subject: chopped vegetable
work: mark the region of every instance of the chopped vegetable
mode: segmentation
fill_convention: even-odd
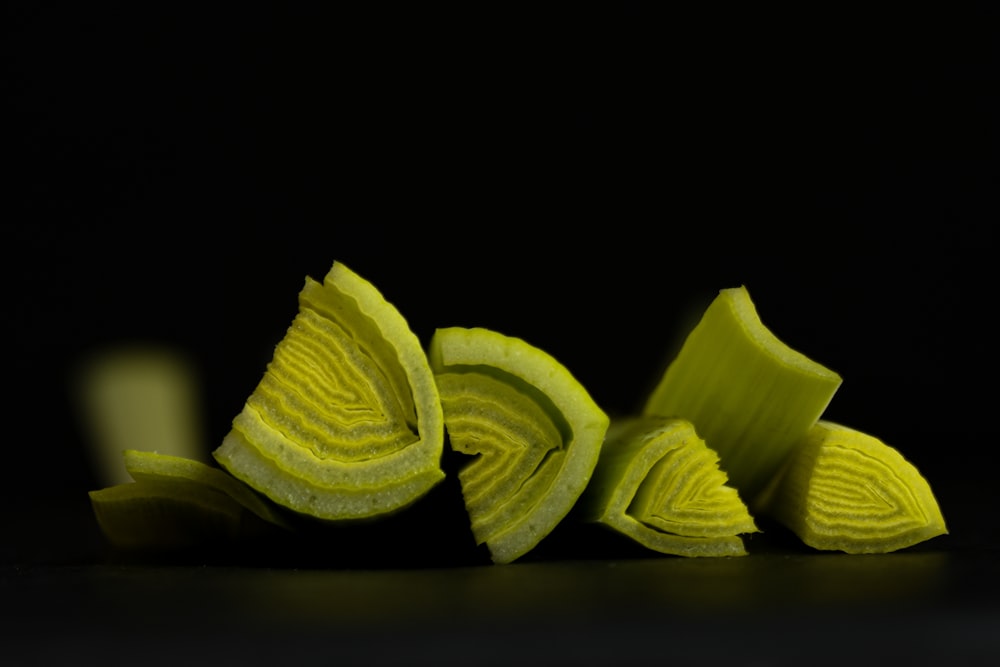
[[[741,556],[747,554],[739,534],[759,531],[735,489],[726,485],[727,477],[718,467],[718,456],[696,433],[692,424],[687,420],[662,418],[630,418],[612,420],[593,478],[580,501],[583,519],[603,524],[658,552],[682,556]]]
[[[213,456],[232,474],[282,506],[306,516],[329,521],[366,520],[394,513],[419,500],[445,477],[440,465],[444,438],[443,416],[435,382],[422,346],[396,308],[387,302],[372,284],[336,261],[322,283],[307,278],[299,297],[299,312],[277,347],[264,375]]]
[[[457,473],[476,542],[487,545],[494,563],[510,563],[533,549],[570,511],[588,484],[609,424],[609,417],[596,405],[582,385],[557,360],[523,340],[480,328],[467,329],[455,327],[436,330],[429,346],[429,359],[439,387],[451,449],[474,457]]]
[[[273,507],[228,473],[195,460],[145,451],[127,450],[123,453],[125,468],[135,481],[118,484],[89,493],[99,526],[111,544],[126,549],[168,549],[237,540],[264,534],[275,527],[288,528],[286,521]]]
[[[128,449],[123,465],[132,480],[89,492],[100,529],[115,547],[158,549],[227,542],[291,527],[292,516],[354,525],[393,515],[417,502],[445,478],[442,458],[446,434],[452,451],[469,457],[456,473],[475,543],[486,546],[494,563],[511,563],[531,551],[571,513],[662,554],[695,557],[747,555],[743,535],[759,532],[753,514],[774,519],[815,549],[877,554],[904,548],[948,532],[927,480],[896,450],[874,437],[821,418],[842,381],[839,375],[786,345],[763,325],[745,287],[720,289],[637,414],[611,420],[566,367],[549,354],[523,340],[483,328],[442,327],[434,332],[426,352],[398,310],[370,283],[337,261],[321,283],[307,277],[298,299],[299,309],[261,378],[213,456],[222,469],[189,458]]]
[[[746,287],[721,289],[690,333],[645,403],[643,414],[647,416],[679,417],[691,421],[700,437],[719,454],[721,467],[752,510],[755,496],[773,477],[788,454],[820,417],[843,381],[838,374],[813,361],[780,340],[762,323]]]
[[[794,450],[782,471],[761,499],[764,512],[790,529],[806,544],[819,550],[837,550],[849,553],[883,553],[905,548],[948,532],[942,513],[927,481],[897,450],[871,435],[821,419]]]

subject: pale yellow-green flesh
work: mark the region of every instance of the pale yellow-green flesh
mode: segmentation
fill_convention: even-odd
[[[366,280],[336,262],[321,284],[309,278],[299,296],[299,311],[277,347],[265,373],[213,456],[232,474],[277,503],[303,515],[330,521],[366,520],[394,513],[419,500],[445,476],[440,466],[444,437],[443,415],[435,381],[423,349],[401,314]]]
[[[946,524],[936,499],[926,479],[897,450],[871,435],[821,419],[794,450],[781,474],[763,496],[763,511],[789,528],[807,545],[820,550],[833,550],[851,553],[884,553],[899,550],[947,533]]]
[[[610,420],[566,368],[548,354],[517,338],[509,337],[487,329],[454,327],[437,330],[430,343],[429,358],[438,383],[451,447],[473,457],[458,474],[476,542],[487,545],[494,563],[509,563],[529,552],[569,513],[590,480]]]
[[[692,331],[648,398],[642,411],[644,415],[683,418],[692,422],[699,436],[719,455],[721,468],[726,472],[730,483],[752,507],[755,497],[772,478],[792,448],[821,416],[841,383],[840,376],[789,347],[763,325],[745,287],[722,289]]]
[[[627,536],[650,549],[666,554],[692,557],[741,556],[747,553],[740,535],[759,531],[735,489],[727,485],[727,476],[718,468],[718,457],[697,434],[689,420],[647,417],[642,419],[620,419],[612,422],[592,479],[580,502],[581,516],[586,520],[603,524]]]
[[[145,451],[127,450],[124,454],[125,468],[135,481],[120,484],[90,492],[91,503],[100,528],[110,543],[118,547],[132,549],[154,549],[196,546],[223,542],[258,535],[275,526],[288,528],[286,521],[267,503],[240,482],[223,471],[191,459]]]

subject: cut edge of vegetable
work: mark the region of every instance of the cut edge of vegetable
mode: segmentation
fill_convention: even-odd
[[[697,434],[692,424],[684,419],[631,417],[613,419],[592,479],[580,502],[580,519],[604,525],[657,552],[686,557],[719,557],[748,555],[741,535],[760,531],[735,488],[727,486],[727,476],[718,466],[718,457]]]
[[[230,473],[276,503],[303,515],[331,522],[365,521],[391,515],[413,504],[445,478],[441,464],[444,442],[444,420],[436,385],[421,343],[398,310],[373,285],[340,262],[335,262],[321,284],[308,280],[300,295],[300,309],[315,308],[327,317],[339,317],[347,331],[353,326],[366,332],[377,332],[379,340],[354,341],[358,345],[393,351],[393,358],[386,363],[400,365],[408,393],[398,399],[405,405],[411,402],[415,412],[415,440],[397,451],[365,460],[351,462],[322,457],[297,440],[294,433],[285,432],[263,418],[260,410],[251,405],[256,391],[233,421],[233,428],[212,455]],[[385,369],[385,381],[396,387],[396,368]],[[291,334],[295,321],[279,345],[279,350]]]
[[[873,435],[827,420],[819,420],[796,448],[781,472],[762,494],[760,501],[763,513],[787,527],[807,545],[818,550],[839,551],[852,554],[885,553],[907,548],[948,533],[946,522],[928,480],[898,450]]]
[[[521,339],[484,328],[447,327],[437,329],[431,339],[428,357],[440,387],[442,376],[449,374],[480,375],[500,380],[539,405],[562,437],[550,459],[559,468],[542,470],[548,477],[542,481],[530,477],[522,482],[528,496],[505,498],[503,502],[519,502],[520,506],[508,510],[510,515],[504,527],[487,536],[480,536],[487,546],[494,564],[509,563],[527,554],[564,519],[582,494],[591,477],[610,421],[607,415],[593,400],[587,391],[565,366],[546,352]],[[450,396],[443,396],[446,426],[454,449],[459,452],[455,440],[463,436],[456,427],[457,413],[448,407]],[[485,426],[486,432],[504,438],[504,426],[494,414]],[[483,458],[477,457],[466,465],[482,464]],[[505,511],[501,506],[492,511]],[[478,517],[470,516],[474,524]]]

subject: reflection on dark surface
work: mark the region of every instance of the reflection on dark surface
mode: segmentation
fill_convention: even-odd
[[[972,662],[1000,654],[1000,559],[994,531],[975,523],[965,503],[981,503],[976,490],[942,493],[944,511],[956,517],[951,534],[894,554],[858,555],[815,552],[772,525],[748,541],[748,557],[696,559],[652,555],[617,534],[566,521],[521,561],[496,567],[472,539],[454,473],[425,499],[391,520],[343,529],[304,523],[296,535],[215,552],[149,555],[114,553],[103,544],[84,499],[57,498],[19,513],[5,506],[12,552],[0,568],[0,591],[6,611],[3,654],[21,663],[56,664],[81,655],[100,656],[100,664],[175,665],[179,662],[267,664],[321,656],[324,664],[470,664],[589,664],[647,663],[653,658],[678,664],[710,664],[717,659],[735,659],[751,664],[876,664],[904,660],[914,664]],[[445,465],[451,473],[457,460],[446,456]]]
[[[878,658],[977,657],[1000,647],[984,626],[1000,621],[994,559],[929,551],[866,556],[827,554],[771,554],[740,558],[688,559],[670,557],[542,562],[494,566],[400,570],[137,566],[39,568],[4,573],[5,599],[21,613],[13,620],[16,654],[57,658],[82,645],[120,655],[163,647],[142,664],[165,664],[193,649],[237,657],[245,664],[261,664],[261,656],[324,649],[344,660],[418,659],[548,662],[557,659],[588,663],[660,655],[686,660],[745,655],[764,660],[811,656],[820,663],[835,657],[866,665]],[[62,641],[35,647],[29,642],[55,630]]]

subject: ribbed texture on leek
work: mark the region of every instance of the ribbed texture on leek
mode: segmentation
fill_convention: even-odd
[[[125,468],[134,480],[89,492],[91,503],[100,529],[111,544],[124,549],[154,549],[198,546],[252,537],[275,527],[288,528],[288,524],[274,508],[226,472],[194,460],[144,451],[128,450],[124,452]]]
[[[429,346],[429,359],[438,383],[451,448],[473,457],[458,473],[474,536],[479,544],[486,544],[494,563],[510,563],[533,549],[569,512],[589,482],[610,420],[596,404],[581,384],[554,358],[524,341],[486,329],[451,328],[437,329]]]
[[[837,550],[849,553],[883,553],[898,550],[947,533],[945,521],[929,485],[914,466],[895,449],[875,437],[850,428],[821,419],[793,451],[781,474],[762,498],[763,511],[789,528],[807,545],[822,550]]]
[[[579,503],[580,515],[583,519],[603,524],[629,537],[650,549],[666,554],[694,557],[747,555],[740,534],[759,531],[735,489],[727,485],[727,477],[718,467],[719,457],[697,434],[689,421],[681,419],[653,418],[630,418],[612,420],[592,479]]]
[[[340,263],[335,263],[321,284],[308,277],[299,297],[299,311],[277,347],[265,373],[214,456],[232,474],[281,505],[308,516],[331,521],[368,519],[397,512],[419,499],[444,478],[440,465],[444,435],[443,417],[435,383],[422,346],[400,313],[368,282]]]
[[[791,449],[820,417],[841,384],[841,376],[789,347],[763,325],[746,287],[721,289],[692,331],[648,398],[643,409],[643,415],[684,418],[692,422],[700,437],[719,454],[721,467],[746,502],[753,503],[756,495],[772,478]]]

